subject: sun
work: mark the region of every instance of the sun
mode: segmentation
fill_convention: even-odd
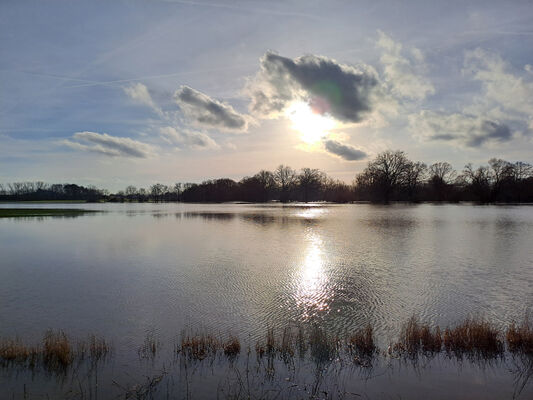
[[[303,141],[310,145],[315,144],[328,135],[329,131],[335,128],[336,124],[335,120],[327,116],[314,112],[308,104],[304,102],[295,102],[287,110],[286,114],[292,124],[292,128],[299,132]]]

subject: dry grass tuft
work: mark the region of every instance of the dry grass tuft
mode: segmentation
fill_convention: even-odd
[[[374,344],[373,330],[372,326],[368,325],[367,327],[357,332],[349,337],[347,345],[350,353],[360,357],[361,356],[367,357],[371,356],[375,353],[376,349],[375,342]]]
[[[522,323],[518,326],[513,322],[508,329],[506,333],[507,344],[510,352],[515,353],[521,352],[529,355],[533,354],[533,327],[529,320],[527,313]]]
[[[72,364],[74,358],[74,354],[71,343],[66,335],[63,331],[59,331],[55,332],[50,330],[46,332],[43,341],[43,361],[46,367],[51,370],[60,370],[65,369]]]
[[[94,335],[90,335],[88,341],[89,352],[91,359],[98,361],[98,360],[103,359],[111,352],[111,345],[103,338]]]
[[[446,328],[444,335],[444,345],[446,350],[449,354],[454,353],[457,357],[461,358],[463,354],[470,356],[476,356],[482,358],[490,358],[498,356],[502,354],[504,349],[503,343],[500,337],[502,336],[500,331],[488,322],[483,320],[468,319],[453,328]]]
[[[431,355],[440,352],[442,347],[442,335],[439,327],[432,329],[428,324],[421,324],[416,316],[412,316],[401,328],[399,341],[391,346],[393,352],[402,355],[407,355],[412,358],[416,358],[420,352],[422,352],[427,355]]]
[[[240,341],[235,337],[230,337],[223,345],[223,350],[225,355],[231,358],[236,356],[240,353],[241,347]]]
[[[37,347],[33,347],[25,345],[20,339],[10,340],[12,339],[2,339],[0,342],[0,361],[7,363],[24,363],[29,361],[30,365],[34,365],[38,356],[40,351]]]
[[[290,327],[286,327],[282,333],[281,339],[278,346],[278,351],[283,359],[287,360],[295,356],[295,338],[292,330]]]
[[[217,338],[210,334],[197,334],[193,335],[183,334],[181,341],[181,346],[180,350],[190,359],[201,360],[209,356],[215,356],[217,352],[221,347],[221,343]]]

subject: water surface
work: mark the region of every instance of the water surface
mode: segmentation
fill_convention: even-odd
[[[0,335],[21,337],[29,340],[40,338],[45,328],[61,328],[75,336],[95,332],[112,340],[117,350],[137,349],[147,332],[153,332],[165,343],[185,328],[237,334],[252,341],[263,336],[267,327],[283,328],[289,324],[318,324],[329,332],[342,335],[369,323],[373,325],[382,347],[396,335],[402,322],[414,314],[429,323],[445,326],[470,316],[482,316],[501,326],[522,318],[527,308],[533,306],[533,208],[528,206],[414,205],[375,206],[371,205],[258,205],[236,204],[211,205],[161,204],[59,204],[59,208],[74,207],[106,211],[72,218],[11,218],[0,220]],[[3,203],[0,207],[16,207]]]

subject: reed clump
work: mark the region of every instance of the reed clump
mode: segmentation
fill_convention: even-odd
[[[412,316],[407,322],[403,324],[401,328],[399,341],[390,346],[391,352],[401,355],[406,355],[412,358],[416,358],[420,352],[428,355],[432,355],[441,351],[443,341],[440,328],[438,327],[432,328],[427,324],[422,324],[416,316]]]
[[[367,325],[364,329],[358,331],[350,336],[347,343],[348,349],[350,353],[357,356],[361,356],[368,357],[373,355],[377,348],[374,341],[373,329],[371,325]]]
[[[46,367],[51,370],[64,369],[71,365],[74,359],[74,354],[71,342],[67,336],[63,331],[54,331],[50,330],[46,332],[43,341],[43,361]]]
[[[279,356],[284,362],[290,362],[298,352],[300,357],[304,357],[309,348],[312,355],[315,359],[323,360],[332,358],[334,353],[338,350],[339,342],[338,338],[333,338],[327,335],[325,331],[316,326],[306,334],[302,328],[287,327],[282,330],[280,334],[275,334],[274,329],[270,327],[267,331],[264,341],[258,341],[255,347],[258,358],[265,356],[270,357]]]
[[[231,336],[227,341],[223,343],[223,350],[225,355],[229,357],[235,357],[239,354],[241,350],[241,346],[240,342],[238,338]]]
[[[36,347],[26,345],[18,338],[13,340],[11,339],[4,339],[0,340],[0,361],[4,363],[24,363],[29,361],[30,365],[34,365],[37,358],[40,352],[40,350]]]
[[[154,359],[161,345],[159,341],[156,339],[152,333],[147,334],[143,343],[138,350],[138,354],[140,358],[149,359]],[[96,347],[95,350],[99,350]]]
[[[44,367],[48,372],[63,373],[75,362],[81,362],[88,356],[92,362],[97,362],[105,358],[111,351],[111,345],[104,339],[94,335],[89,336],[85,341],[72,342],[66,334],[62,331],[55,331],[49,330],[45,334],[40,344],[34,345],[27,345],[19,339],[4,339],[0,340],[0,365],[5,366],[12,364],[32,369],[39,366]]]
[[[530,321],[527,314],[524,319],[520,325],[518,325],[514,322],[510,325],[506,333],[507,344],[510,352],[515,353],[523,353],[529,355],[533,355],[533,326]]]
[[[111,345],[103,338],[99,337],[95,335],[89,335],[88,342],[89,354],[92,360],[96,360],[97,361],[103,359],[108,356],[111,351]]]
[[[257,341],[255,345],[255,351],[258,357],[260,358],[264,356],[273,357],[277,355],[286,360],[292,357],[296,354],[297,336],[295,335],[290,327],[286,327],[282,332],[280,336],[275,336],[273,328],[268,328],[264,341]]]
[[[217,352],[221,347],[221,341],[211,334],[182,334],[180,351],[190,359],[198,360],[202,360],[209,356],[215,356]]]
[[[453,328],[447,328],[444,332],[444,346],[448,354],[454,353],[459,359],[464,355],[482,358],[492,358],[503,354],[504,348],[501,331],[485,320],[469,318]]]

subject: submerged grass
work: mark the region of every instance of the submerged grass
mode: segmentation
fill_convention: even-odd
[[[453,328],[447,328],[444,332],[444,346],[448,354],[453,354],[460,359],[464,355],[471,357],[473,356],[483,359],[487,359],[497,357],[502,355],[504,351],[503,332],[487,321],[480,319],[467,319]]]
[[[161,346],[160,342],[156,339],[153,333],[148,333],[145,338],[144,342],[138,349],[138,354],[139,358],[144,359],[154,359]]]
[[[444,329],[421,322],[414,315],[401,326],[398,339],[389,346],[388,355],[397,358],[408,358],[414,360],[421,356],[432,356],[443,353],[458,359],[466,357],[474,361],[482,361],[504,356],[506,350],[510,353],[531,358],[533,354],[533,327],[527,315],[521,323],[512,323],[505,329],[501,329],[483,319],[469,318],[454,326]],[[292,364],[297,356],[303,358],[307,356],[319,365],[336,360],[349,360],[362,367],[371,366],[374,358],[382,354],[377,345],[373,327],[368,325],[342,338],[329,334],[317,324],[307,329],[300,326],[288,327],[279,331],[269,328],[264,337],[254,344],[258,362],[265,356],[272,367],[273,360],[278,359]],[[42,367],[48,371],[60,373],[66,371],[71,365],[87,359],[96,362],[105,359],[111,352],[111,345],[103,338],[93,335],[82,341],[73,342],[63,331],[46,331],[41,343],[37,345],[28,345],[19,338],[11,339],[0,339],[0,367],[19,366],[29,368]],[[219,354],[233,360],[240,355],[242,347],[239,337],[230,335],[223,337],[204,332],[183,332],[175,348],[177,354],[187,359],[200,361],[209,358],[214,360]],[[138,351],[140,357],[154,359],[160,351],[161,344],[152,334],[148,334]]]
[[[422,324],[416,316],[412,316],[407,322],[402,325],[400,332],[400,336],[398,341],[389,347],[389,352],[399,356],[407,356],[411,358],[416,358],[421,353],[428,355],[433,355],[441,351],[442,345],[442,337],[440,327],[431,328],[428,324]]]
[[[348,351],[355,357],[359,360],[372,358],[377,349],[374,340],[373,329],[371,325],[367,325],[364,329],[356,332],[349,337],[347,343]]]
[[[72,363],[74,358],[74,354],[70,340],[63,331],[59,331],[55,332],[51,330],[46,332],[43,341],[43,361],[46,367],[51,370],[58,370],[67,368]]]
[[[11,339],[0,339],[0,366],[6,367],[12,365],[27,367],[31,369],[38,367],[42,367],[49,372],[58,373],[64,373],[73,363],[82,361],[88,357],[93,361],[99,361],[105,358],[111,351],[111,346],[106,340],[95,335],[90,335],[87,340],[83,341],[73,342],[62,330],[56,331],[50,330],[45,333],[41,343],[37,345],[28,345],[22,342],[19,338]]]
[[[181,344],[179,351],[190,359],[198,360],[202,360],[210,356],[215,356],[220,349],[222,349],[221,341],[212,334],[204,334],[200,333],[190,334],[182,333]]]
[[[530,321],[529,317],[527,313],[522,322],[519,326],[514,322],[511,324],[506,333],[506,338],[508,346],[509,351],[513,353],[521,353],[529,355],[533,355],[533,326]]]

